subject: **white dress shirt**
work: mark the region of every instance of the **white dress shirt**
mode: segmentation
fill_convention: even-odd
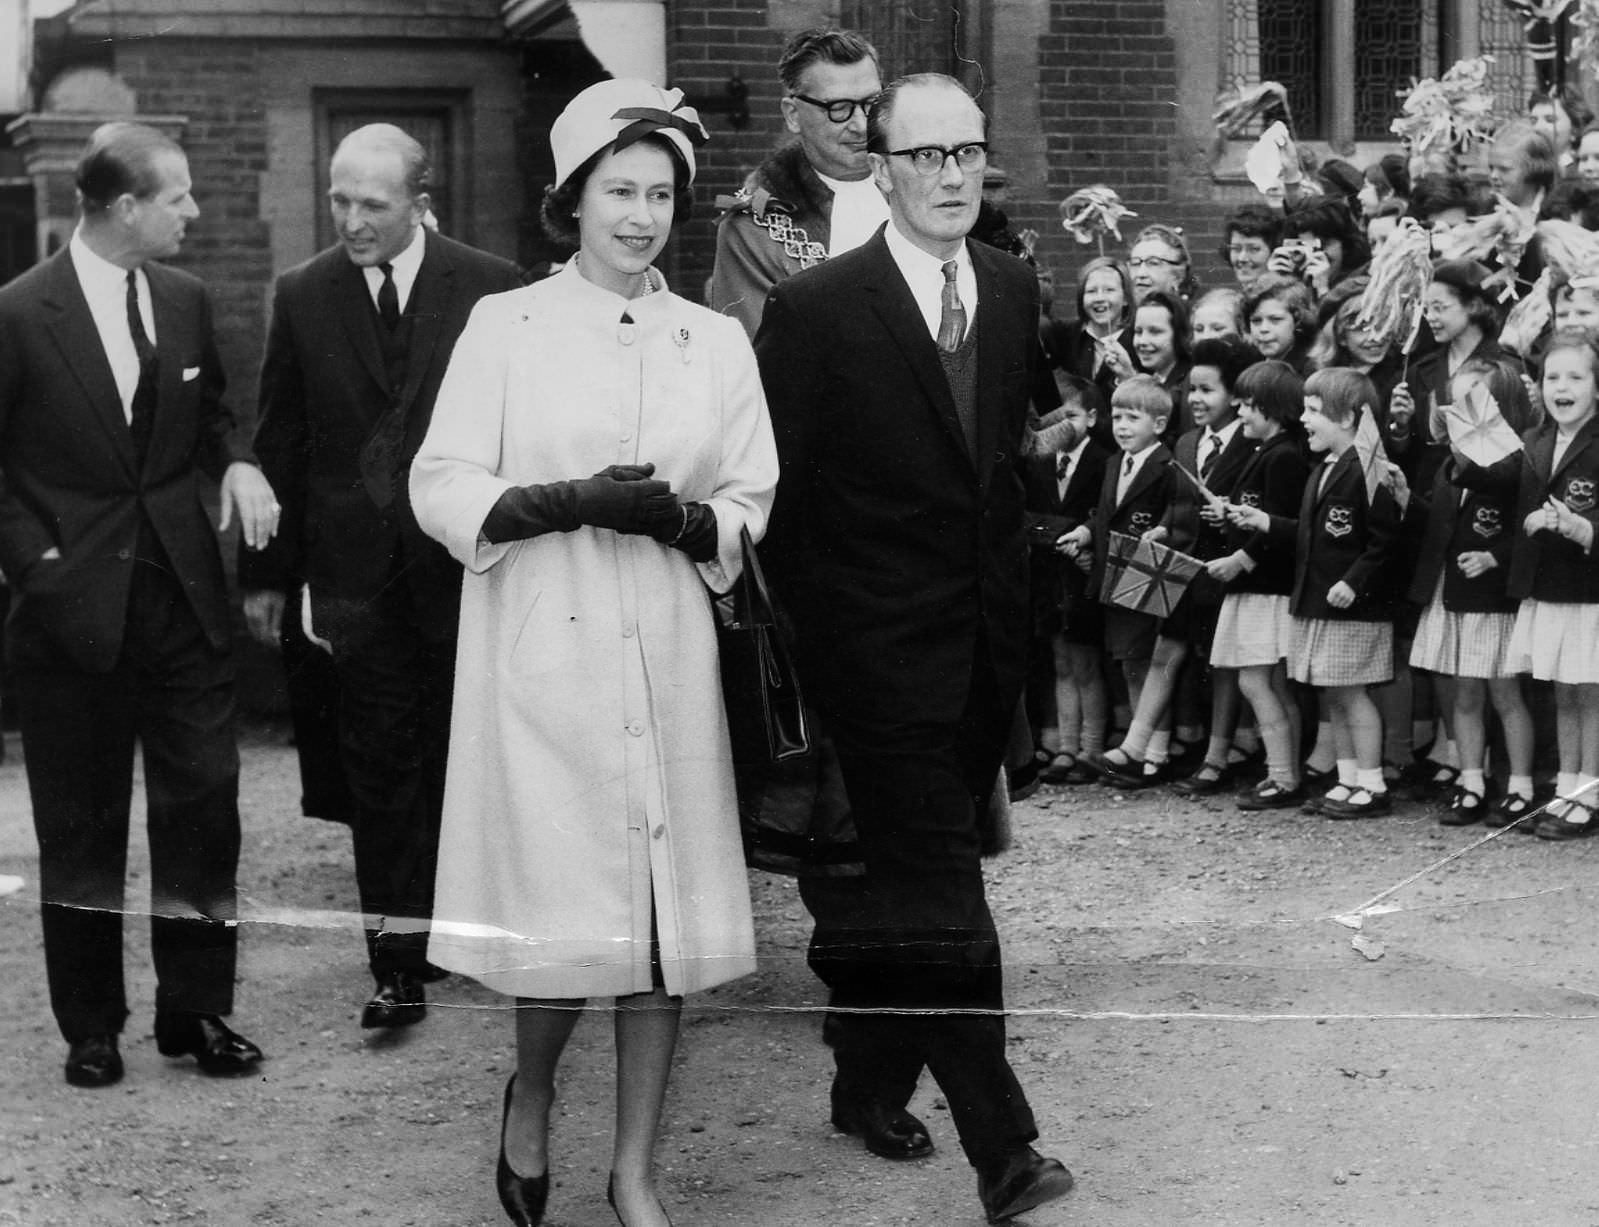
[[[864,244],[890,216],[887,201],[871,176],[856,181],[845,181],[818,174],[819,179],[834,193],[829,218],[829,256],[834,257]]]
[[[409,301],[425,250],[424,228],[418,224],[410,244],[390,261],[399,307],[403,313]],[[381,269],[375,265],[362,269],[374,307],[384,279]]]
[[[117,387],[125,420],[131,424],[133,398],[138,384],[140,365],[129,327],[126,303],[128,270],[111,263],[91,250],[81,237],[81,229],[75,231],[69,243],[69,253]],[[140,313],[149,340],[154,345],[157,340],[148,280],[142,267],[135,274]]]
[[[1073,448],[1061,455],[1057,461],[1057,483],[1058,497],[1063,498],[1072,479],[1079,466],[1084,451],[1089,440],[1088,436],[1084,435]],[[1063,472],[1060,467],[1059,459],[1067,461]]]
[[[1207,449],[1213,448],[1218,459],[1241,426],[1241,421],[1236,417],[1224,427],[1217,429],[1206,427],[1199,440],[1196,452],[1196,462],[1199,467],[1199,475],[1203,478],[1203,469],[1209,453]]]
[[[898,231],[891,219],[884,233],[889,251],[911,291],[923,315],[931,336],[936,343],[942,318],[943,261],[918,247]],[[967,246],[964,242],[955,258],[957,266],[956,286],[966,314],[968,332],[975,321],[978,306],[976,278]]]
[[[1124,453],[1123,459],[1119,461],[1118,480],[1116,495],[1116,502],[1118,506],[1125,500],[1128,490],[1143,466],[1158,444],[1158,440],[1153,440],[1137,453]]]

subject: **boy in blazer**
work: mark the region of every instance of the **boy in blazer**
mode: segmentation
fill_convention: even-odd
[[[1175,474],[1171,467],[1171,451],[1159,441],[1173,413],[1170,395],[1153,376],[1135,375],[1119,384],[1111,400],[1112,434],[1121,452],[1109,459],[1091,525],[1081,525],[1067,535],[1067,551],[1076,557],[1091,549],[1093,560],[1088,579],[1088,594],[1102,598],[1111,532],[1139,538],[1159,525],[1172,497]],[[1153,652],[1158,625],[1156,616],[1105,603],[1104,642],[1107,655],[1121,666],[1127,685],[1130,705],[1135,712]]]

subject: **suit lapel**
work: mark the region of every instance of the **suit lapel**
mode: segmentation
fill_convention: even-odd
[[[1231,439],[1221,452],[1207,484],[1213,492],[1224,493],[1232,488],[1238,476],[1256,449],[1255,441],[1248,438],[1240,427],[1235,430]]]
[[[1165,445],[1157,443],[1152,452],[1138,467],[1131,480],[1124,497],[1117,503],[1118,509],[1131,503],[1152,485],[1163,477],[1172,454]]]
[[[1593,445],[1596,435],[1599,430],[1599,419],[1593,419],[1584,425],[1562,456],[1558,465],[1551,468],[1548,479],[1552,482],[1562,473],[1584,452]],[[1553,434],[1551,438],[1549,455],[1552,463],[1553,445]]]
[[[158,393],[151,430],[150,451],[154,453],[172,406],[177,404],[183,381],[185,360],[198,358],[187,343],[195,335],[196,323],[183,308],[164,269],[148,264],[146,270],[155,321],[158,360]]]
[[[977,285],[977,303],[973,319],[980,324],[977,338],[976,411],[976,454],[974,458],[979,477],[980,488],[986,490],[995,460],[998,435],[1005,408],[1000,400],[1003,389],[1004,359],[1012,341],[1001,318],[1003,311],[998,275],[984,249],[969,240],[966,246],[971,256]]]
[[[442,245],[430,232],[424,232],[425,251],[412,292],[412,301],[421,308],[412,315],[405,382],[398,401],[399,412],[406,413],[414,401],[430,363],[441,332],[442,321],[448,313],[454,291],[454,267]]]
[[[88,410],[110,435],[119,460],[131,474],[136,470],[131,434],[124,412],[120,395],[96,327],[67,249],[62,249],[54,258],[51,281],[44,307],[49,317],[48,327],[69,368],[80,384]]]
[[[864,250],[871,256],[871,275],[863,285],[871,308],[893,339],[913,373],[927,401],[962,455],[971,459],[953,399],[934,340],[928,331],[922,313],[890,252],[880,229]]]
[[[334,306],[333,315],[337,318],[358,358],[379,387],[389,392],[389,381],[373,323],[374,308],[362,269],[349,260],[342,250],[335,250],[330,280]]]

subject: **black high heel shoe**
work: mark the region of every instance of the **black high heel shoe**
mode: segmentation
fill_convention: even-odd
[[[621,1227],[627,1227],[617,1207],[614,1195],[614,1174],[608,1177],[606,1198]],[[671,1227],[671,1217],[666,1213],[664,1203],[661,1207],[663,1215]]]
[[[542,1220],[549,1192],[549,1171],[535,1177],[518,1176],[508,1162],[505,1151],[505,1134],[516,1075],[514,1073],[506,1084],[499,1153],[496,1175],[497,1192],[503,1208],[513,1223],[520,1227],[537,1227]]]

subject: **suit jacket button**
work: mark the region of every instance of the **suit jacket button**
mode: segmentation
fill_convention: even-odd
[[[1004,451],[996,451],[994,458],[995,463],[1004,463],[1006,458]]]
[[[122,561],[128,561],[132,558],[131,551],[126,549],[118,550],[117,558]]]

